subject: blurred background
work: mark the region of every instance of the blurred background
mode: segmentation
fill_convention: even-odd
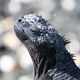
[[[33,80],[33,68],[32,61],[27,50],[18,39],[15,34],[13,27],[14,24],[16,20],[17,19],[21,16],[24,15],[34,13],[41,15],[42,15],[42,17],[48,20],[51,24],[55,26],[56,30],[62,35],[64,36],[72,42],[66,46],[67,49],[70,53],[75,54],[74,60],[75,59],[76,59],[75,62],[78,67],[80,67],[80,0],[0,0],[0,80]]]

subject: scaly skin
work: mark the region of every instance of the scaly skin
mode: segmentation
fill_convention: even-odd
[[[68,52],[65,47],[66,44],[70,42],[66,40],[65,41],[64,37],[63,37],[60,35],[58,33],[54,28],[54,26],[50,25],[47,21],[42,18],[42,17],[35,14],[29,14],[31,15],[26,15],[22,17],[18,20],[17,21],[15,25],[14,24],[14,29],[17,36],[26,47],[28,50],[31,56],[33,62],[34,68],[34,80],[80,80],[80,70],[75,64],[71,56]]]

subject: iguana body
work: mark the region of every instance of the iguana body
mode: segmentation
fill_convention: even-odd
[[[35,14],[29,14],[31,15],[26,15],[20,18],[16,23],[14,29],[16,33],[16,34],[18,37],[26,47],[28,50],[31,56],[33,62],[34,68],[34,80],[80,80],[80,70],[75,64],[69,52],[66,50],[65,45],[69,42],[63,38],[63,37],[59,35],[57,31],[53,28],[55,26],[50,25],[47,21],[42,18],[42,17]]]

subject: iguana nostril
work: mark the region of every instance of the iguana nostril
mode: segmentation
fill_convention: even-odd
[[[23,20],[19,19],[18,22],[21,22]]]

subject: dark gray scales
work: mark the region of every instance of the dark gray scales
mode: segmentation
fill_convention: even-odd
[[[18,20],[17,21],[14,26],[14,29],[17,36],[25,46],[28,50],[32,59],[34,67],[34,80],[80,80],[80,70],[75,64],[70,54],[67,50],[66,51],[65,45],[70,42],[69,41],[64,39],[65,38],[58,34],[58,32],[53,28],[55,27],[51,25],[44,19],[42,17],[35,14],[29,14],[31,15],[26,15],[22,17]]]

